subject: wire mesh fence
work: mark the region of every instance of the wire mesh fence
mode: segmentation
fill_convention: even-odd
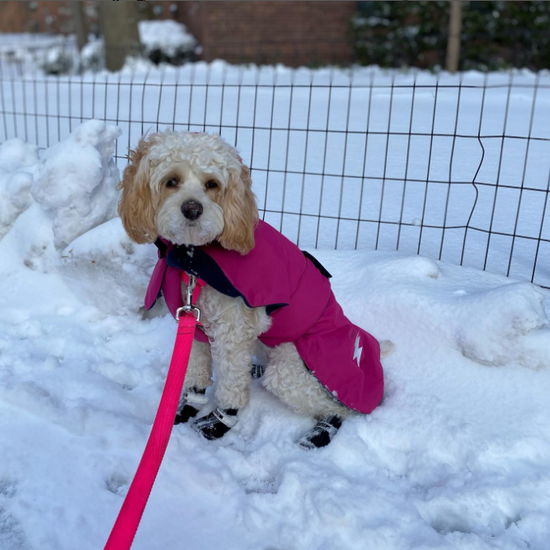
[[[18,137],[46,149],[65,137],[82,121],[95,118],[122,128],[115,155],[120,169],[125,166],[127,152],[146,131],[168,130],[217,132],[237,147],[251,170],[261,216],[303,248],[380,249],[424,254],[434,258],[506,275],[550,288],[550,215],[547,210],[550,185],[550,74],[529,72],[440,74],[359,68],[288,69],[281,67],[232,66],[221,62],[157,68],[138,60],[119,73],[90,73],[55,76],[45,74],[36,55],[0,55],[0,140]]]

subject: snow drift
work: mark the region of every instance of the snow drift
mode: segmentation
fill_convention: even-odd
[[[55,242],[57,248],[64,246],[86,231],[115,216],[117,195],[116,186],[119,181],[119,172],[112,158],[115,140],[122,133],[118,128],[92,119],[82,124],[65,140],[47,150],[38,168],[31,192],[34,199],[52,217]]]

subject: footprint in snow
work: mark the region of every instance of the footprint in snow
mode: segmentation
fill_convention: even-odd
[[[0,506],[0,548],[12,550],[30,550],[30,546],[24,532],[23,528],[15,518],[4,508]]]
[[[128,486],[130,482],[128,478],[120,474],[114,474],[105,480],[105,484],[108,491],[116,495],[122,495],[122,489]]]

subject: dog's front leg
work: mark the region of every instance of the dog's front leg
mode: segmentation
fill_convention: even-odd
[[[175,424],[185,423],[197,415],[201,407],[207,403],[208,399],[205,394],[206,388],[212,383],[212,372],[211,365],[212,361],[209,344],[195,340],[194,339],[192,347],[189,363],[187,370],[178,413],[175,419]]]
[[[265,312],[265,308],[248,308],[241,298],[229,298],[209,288],[201,303],[201,307],[205,310],[207,321],[205,328],[211,342],[212,361],[215,369],[215,396],[219,407],[207,416],[196,421],[194,427],[209,439],[216,439],[222,436],[237,423],[237,411],[248,404],[252,361],[258,335],[270,327],[270,319]]]

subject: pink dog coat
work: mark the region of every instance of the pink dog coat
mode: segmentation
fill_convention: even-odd
[[[336,300],[328,279],[330,275],[316,259],[306,253],[265,222],[259,221],[255,231],[255,248],[245,255],[222,248],[217,242],[201,247],[178,246],[163,240],[157,241],[159,256],[145,298],[145,308],[150,309],[162,293],[172,316],[182,304],[180,269],[198,277],[225,295],[242,298],[249,307],[265,307],[272,320],[271,328],[258,338],[265,344],[271,347],[290,342],[294,343],[300,356],[308,368],[337,401],[360,413],[369,413],[382,401],[384,384],[378,341],[371,335],[348,320]],[[197,329],[195,339],[207,341],[205,334]]]

